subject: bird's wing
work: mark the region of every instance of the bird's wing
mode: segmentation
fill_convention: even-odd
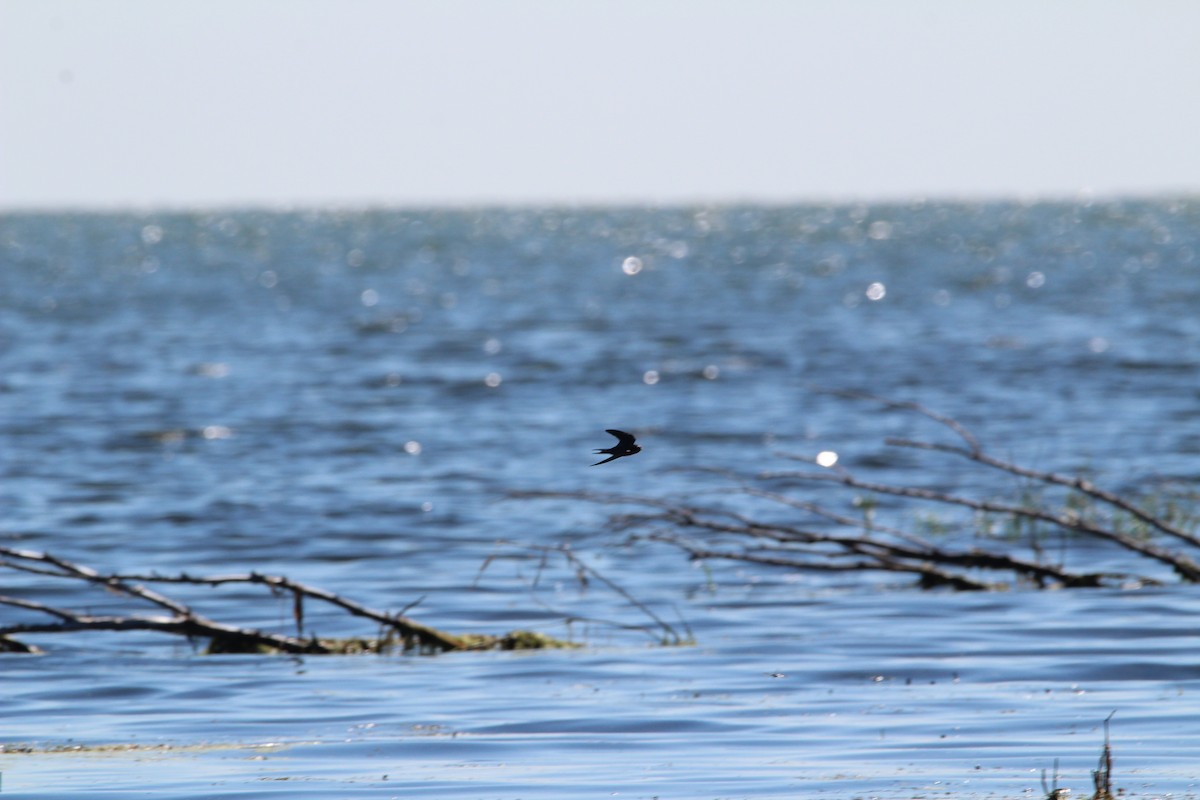
[[[590,466],[595,466],[606,463],[615,459],[619,458],[620,456],[614,454],[603,460],[595,463]],[[605,451],[599,451],[602,452],[607,452]]]
[[[606,429],[606,432],[617,438],[620,445],[625,446],[631,445],[635,442],[635,438],[633,435],[617,429]]]

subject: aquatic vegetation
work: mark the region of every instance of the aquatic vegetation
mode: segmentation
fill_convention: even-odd
[[[1097,768],[1092,770],[1091,774],[1094,790],[1090,800],[1113,800],[1118,796],[1125,796],[1124,790],[1119,790],[1114,794],[1112,784],[1113,758],[1110,736],[1110,723],[1116,712],[1112,712],[1104,721],[1104,742]],[[1071,789],[1058,787],[1058,763],[1056,759],[1051,779],[1048,784],[1046,774],[1044,769],[1041,778],[1041,785],[1046,800],[1067,800],[1071,794]]]

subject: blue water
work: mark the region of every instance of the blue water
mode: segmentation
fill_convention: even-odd
[[[863,477],[1001,497],[1022,491],[1015,479],[885,446],[886,436],[950,439],[926,418],[822,392],[849,389],[922,404],[966,423],[990,451],[1043,470],[1080,471],[1117,490],[1186,497],[1200,477],[1200,203],[1166,200],[1080,204],[946,204],[757,208],[6,215],[0,225],[0,545],[50,552],[103,570],[284,573],[381,609],[402,609],[443,630],[498,633],[522,627],[576,639],[582,650],[408,657],[202,657],[184,641],[146,634],[25,635],[45,656],[0,655],[0,791],[9,796],[332,796],[495,798],[630,797],[1008,797],[1040,794],[1039,775],[1058,761],[1062,785],[1087,795],[1111,711],[1116,785],[1139,797],[1200,795],[1200,670],[1195,653],[1198,594],[1189,586],[957,594],[920,592],[903,575],[809,575],[731,562],[694,563],[669,546],[633,541],[606,523],[612,508],[575,500],[515,501],[508,494],[533,489],[675,495],[724,489],[726,478],[685,468],[710,467],[746,473],[828,449]],[[289,631],[292,604],[247,590],[171,589],[219,620]],[[563,545],[698,642],[666,648],[635,627],[653,623],[597,580],[582,589],[569,565],[530,548]],[[4,569],[0,593],[97,611],[122,609],[119,598]],[[1066,559],[1169,578],[1121,553],[1073,542]],[[610,445],[606,427],[636,431],[644,453],[592,469],[591,449]],[[375,632],[310,606],[306,626],[324,635]],[[854,496],[817,485],[799,494],[847,511]],[[38,617],[0,604],[0,625]]]

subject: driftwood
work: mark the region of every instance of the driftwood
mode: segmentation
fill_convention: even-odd
[[[1033,587],[1090,587],[1162,583],[1163,572],[1187,583],[1200,582],[1200,539],[1194,531],[1195,518],[1173,511],[1154,513],[1132,499],[1101,488],[1086,478],[1028,468],[985,452],[976,437],[959,422],[914,403],[895,402],[863,394],[838,394],[918,414],[938,423],[956,435],[956,444],[890,437],[887,446],[954,457],[1013,476],[1028,486],[1056,495],[1052,500],[1041,500],[1028,490],[1017,500],[983,498],[862,478],[842,466],[810,456],[780,454],[785,459],[809,463],[807,468],[766,470],[751,473],[699,469],[723,479],[727,486],[706,492],[703,503],[685,497],[658,497],[577,492],[526,491],[513,494],[519,498],[570,498],[631,509],[611,515],[610,524],[638,539],[669,543],[696,560],[731,560],[812,572],[877,572],[914,574],[920,586],[975,590],[1002,588],[1013,580]],[[880,524],[875,511],[885,495],[906,510],[955,507],[971,511],[972,521],[958,527],[958,536],[920,535],[897,524]],[[1051,558],[1044,547],[1045,531],[1056,531],[1066,540],[1091,540],[1130,554],[1131,569],[1118,571],[1069,568]],[[804,487],[833,485],[850,491],[849,508],[841,511],[808,498]],[[986,535],[997,520],[1004,521],[1013,535],[1004,538]]]
[[[0,605],[36,612],[42,620],[0,625],[0,652],[36,652],[36,648],[15,638],[27,634],[58,634],[85,631],[150,631],[208,641],[206,653],[261,652],[308,654],[402,651],[433,653],[453,650],[518,649],[572,645],[540,634],[520,630],[501,636],[451,634],[416,622],[403,612],[391,613],[372,609],[334,593],[283,577],[254,572],[211,576],[105,573],[47,553],[0,546],[0,567],[35,574],[55,582],[75,581],[101,588],[133,602],[141,610],[120,615],[94,615],[13,596],[0,595]],[[235,626],[213,620],[188,605],[150,588],[145,584],[179,584],[217,586],[236,584],[260,585],[277,597],[289,598],[297,633],[291,634]],[[378,625],[379,636],[336,639],[303,634],[306,603],[318,601]]]

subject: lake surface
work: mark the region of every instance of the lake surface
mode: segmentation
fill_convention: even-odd
[[[848,389],[921,404],[965,423],[991,452],[1038,469],[1085,473],[1112,490],[1186,499],[1200,481],[1200,201],[1164,200],[1088,203],[426,211],[8,214],[0,223],[0,545],[52,553],[103,571],[283,574],[387,610],[454,632],[540,631],[582,643],[580,650],[337,657],[206,656],[183,640],[146,633],[27,634],[45,655],[0,655],[0,792],[7,796],[564,798],[1036,797],[1057,762],[1061,785],[1087,797],[1110,713],[1115,785],[1135,797],[1200,797],[1200,594],[1174,582],[1071,591],[923,592],[903,576],[868,573],[808,574],[735,562],[693,563],[671,546],[634,540],[608,523],[613,507],[573,499],[513,500],[522,490],[715,497],[730,481],[694,467],[749,473],[828,450],[864,478],[1010,498],[1028,487],[945,456],[896,453],[886,436],[954,441],[928,418],[823,392]],[[164,588],[218,620],[291,632],[292,602],[247,589]],[[0,569],[0,594],[99,613],[123,607],[113,595]],[[570,564],[538,548],[564,547],[697,643],[661,647],[647,614],[597,579],[581,587]],[[1114,551],[1066,541],[1064,559],[1169,578]],[[591,469],[610,426],[636,432],[643,453]],[[376,631],[310,605],[306,633],[370,635]],[[816,485],[796,494],[854,514],[854,494]],[[973,542],[973,524],[942,511],[950,540]],[[0,626],[45,617],[0,604]],[[898,526],[915,521],[883,505]]]

